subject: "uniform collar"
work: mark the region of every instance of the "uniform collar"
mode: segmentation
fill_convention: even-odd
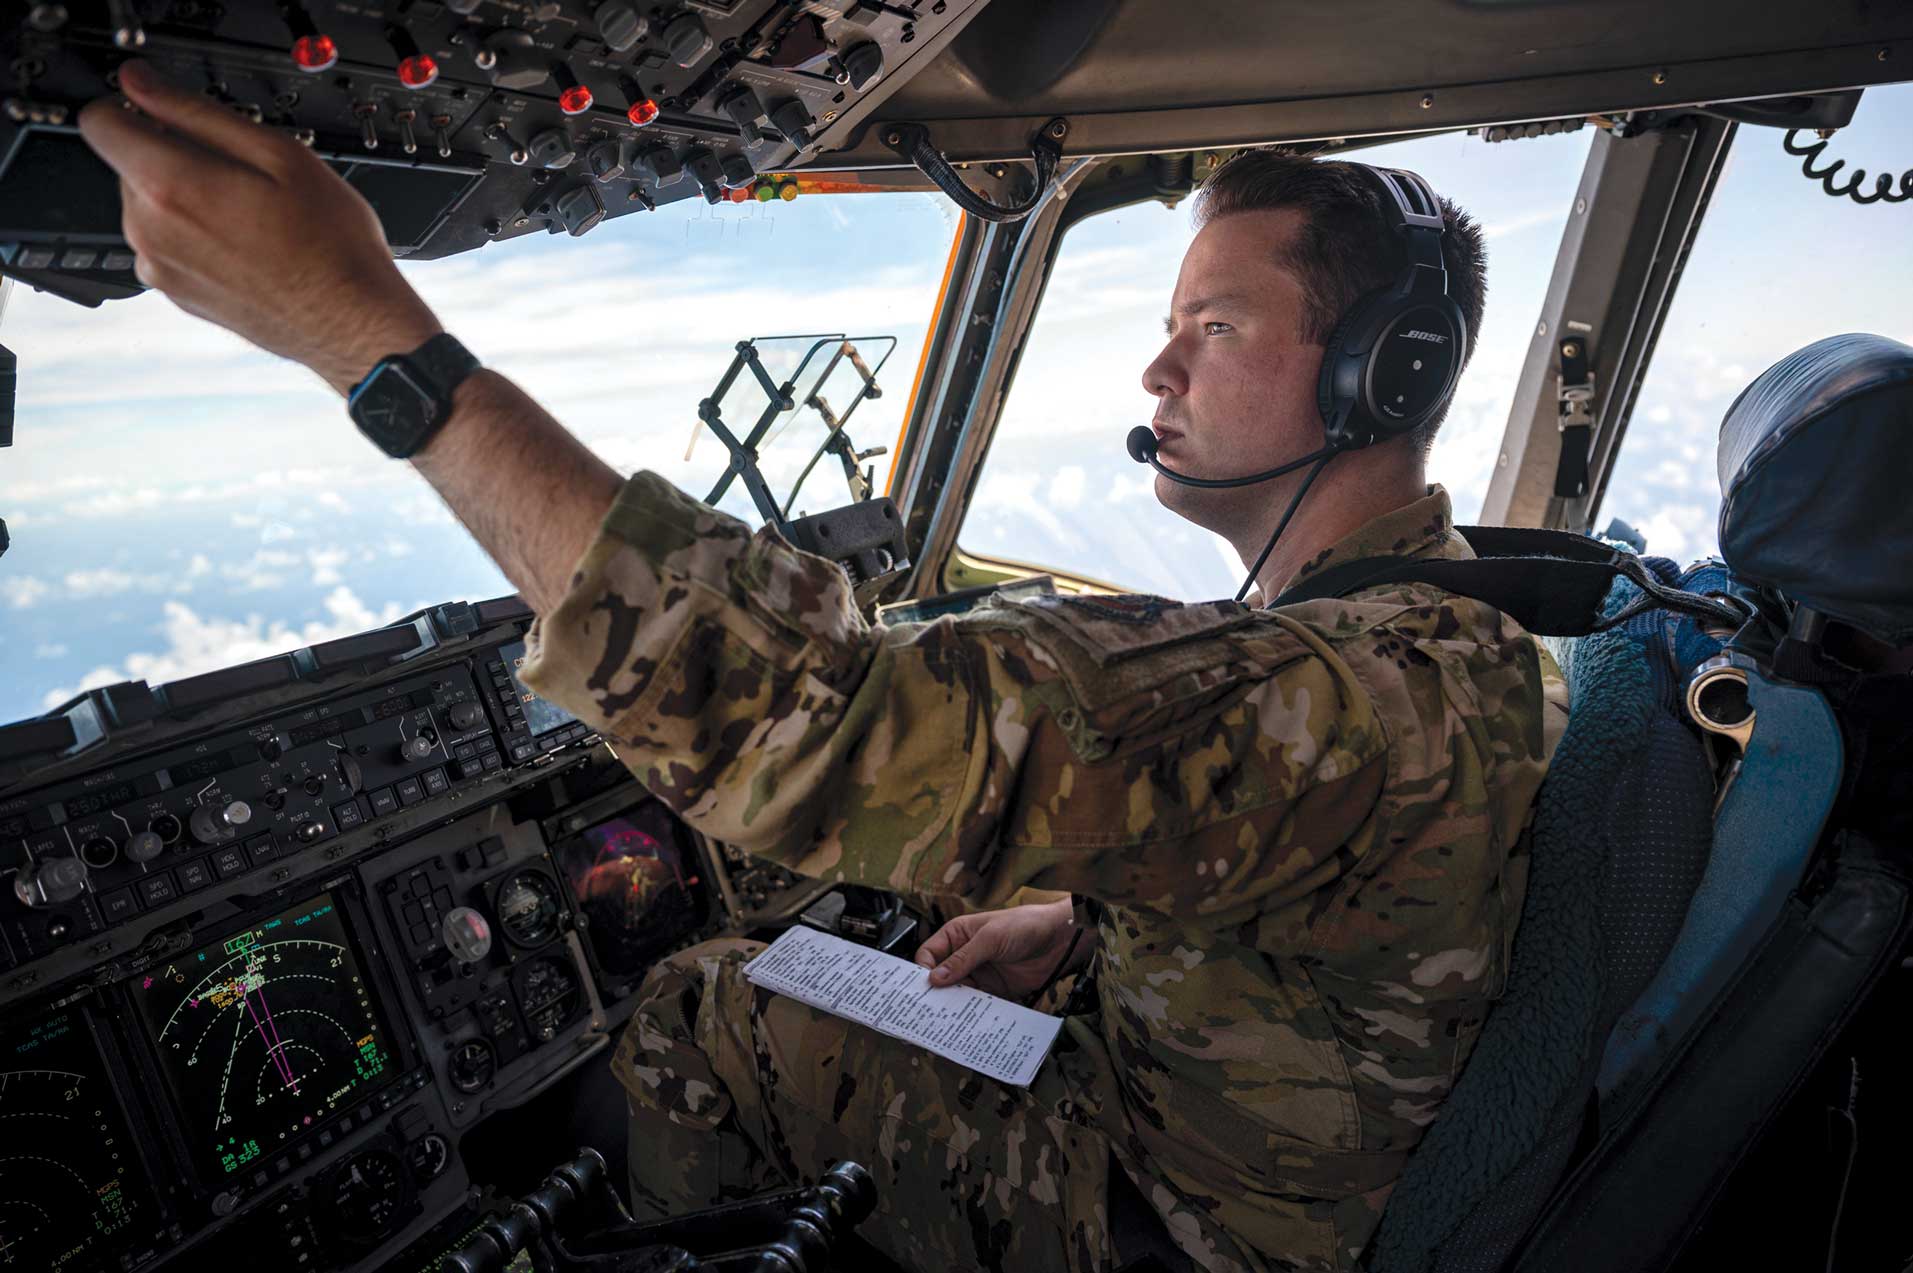
[[[1465,560],[1475,556],[1465,539],[1455,532],[1450,497],[1438,483],[1429,485],[1425,496],[1373,519],[1305,563],[1277,592],[1284,592],[1333,565],[1374,557],[1391,556]]]

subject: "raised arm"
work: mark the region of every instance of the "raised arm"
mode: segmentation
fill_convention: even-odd
[[[113,100],[91,103],[80,118],[84,138],[120,173],[124,228],[141,280],[191,312],[312,370],[342,397],[385,355],[412,351],[443,327],[396,269],[377,219],[362,197],[313,153],[281,133],[255,125],[217,103],[167,85],[142,62],[122,67],[121,84],[136,112]],[[555,605],[620,485],[620,478],[516,386],[495,372],[481,371],[459,386],[448,423],[412,461],[535,610]]]
[[[1021,886],[1066,890],[1218,923],[1245,920],[1312,894],[1352,865],[1351,835],[1369,820],[1382,785],[1385,747],[1368,701],[1334,653],[1292,623],[1227,607],[1184,607],[1106,622],[1068,600],[1045,600],[906,630],[871,629],[857,616],[841,570],[701,505],[653,475],[619,479],[523,393],[496,374],[479,373],[459,388],[447,427],[414,461],[539,613],[526,679],[610,736],[643,782],[706,832],[820,875],[1002,904]],[[82,113],[83,135],[122,176],[125,231],[143,279],[190,311],[313,370],[342,395],[384,355],[411,350],[439,331],[438,320],[397,273],[370,207],[308,150],[128,63],[120,79],[137,112],[99,101]]]

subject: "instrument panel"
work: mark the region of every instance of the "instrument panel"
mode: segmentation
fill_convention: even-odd
[[[473,1138],[589,1065],[604,1066],[648,967],[675,948],[795,915],[827,888],[707,842],[646,793],[588,728],[517,680],[530,615],[514,600],[433,608],[389,628],[156,689],[137,684],[90,691],[48,717],[0,728],[0,1186],[0,1272],[125,1273],[253,1264],[264,1249],[302,1270],[424,1269],[472,1223],[492,1182],[474,1173]]]
[[[322,0],[95,0],[89,3],[23,3],[0,7],[0,65],[10,69],[0,96],[0,272],[90,305],[141,291],[121,229],[118,181],[80,140],[75,121],[85,103],[114,92],[119,64],[142,56],[168,78],[312,149],[368,199],[396,255],[434,258],[529,233],[583,235],[606,220],[688,198],[733,202],[795,198],[801,185],[791,171],[814,165],[866,128],[877,106],[947,45],[987,0],[690,0],[653,5],[616,0],[375,0],[363,4]]]

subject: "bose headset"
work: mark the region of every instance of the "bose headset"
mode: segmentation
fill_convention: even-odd
[[[1399,242],[1402,265],[1391,282],[1360,297],[1338,322],[1325,342],[1316,398],[1324,427],[1324,446],[1305,456],[1261,473],[1233,479],[1200,479],[1173,472],[1157,459],[1158,440],[1150,426],[1136,426],[1127,437],[1128,454],[1173,481],[1196,488],[1233,488],[1270,480],[1313,464],[1235,598],[1240,602],[1323,467],[1337,455],[1409,434],[1449,403],[1466,356],[1470,334],[1460,308],[1449,295],[1441,244],[1445,228],[1440,201],[1423,177],[1408,171],[1345,163],[1378,190],[1381,214]]]

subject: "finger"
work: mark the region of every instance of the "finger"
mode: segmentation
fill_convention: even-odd
[[[933,967],[947,957],[961,944],[968,939],[968,930],[963,924],[963,916],[947,923],[920,945],[915,957],[915,962],[924,967]]]
[[[932,970],[929,980],[933,986],[949,985],[969,977],[979,966],[989,963],[1000,953],[1001,939],[987,926],[976,932],[971,939],[955,950]]]
[[[86,105],[78,118],[81,135],[91,148],[128,183],[140,190],[156,189],[162,177],[171,182],[198,188],[232,170],[235,165],[190,139],[167,130],[152,119],[125,108],[115,99],[100,99]]]
[[[232,157],[267,172],[278,172],[289,145],[297,144],[243,118],[224,105],[200,94],[192,94],[165,81],[149,64],[137,60],[124,64],[119,71],[120,88],[131,101],[155,120],[209,150]]]

